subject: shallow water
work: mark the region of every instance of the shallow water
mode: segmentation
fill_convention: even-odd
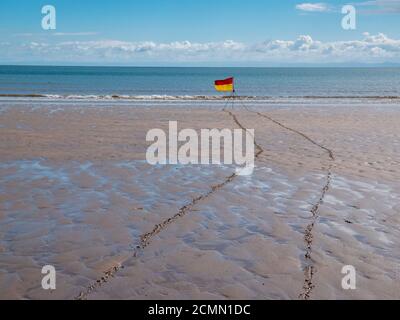
[[[398,270],[400,252],[398,161],[396,157],[399,145],[398,106],[367,105],[360,108],[350,105],[329,108],[314,106],[284,108],[259,104],[259,110],[306,134],[335,152],[336,159],[332,165],[332,183],[319,210],[313,230],[312,259],[306,259],[305,231],[313,220],[310,210],[317,203],[326,180],[327,157],[323,151],[302,136],[279,126],[250,111],[239,109],[233,111],[244,125],[256,128],[256,141],[266,150],[256,161],[257,166],[252,176],[238,177],[192,207],[188,213],[163,229],[137,257],[133,259],[133,250],[143,234],[152,231],[157,225],[176,214],[179,209],[226,179],[235,169],[227,166],[151,166],[142,161],[146,149],[145,132],[150,128],[161,127],[170,119],[179,119],[181,126],[199,129],[203,127],[230,128],[235,124],[226,112],[220,111],[221,104],[207,102],[204,108],[161,108],[139,107],[135,109],[125,104],[117,105],[98,104],[98,108],[87,108],[95,102],[42,103],[19,101],[4,106],[2,117],[2,159],[0,166],[0,298],[74,298],[113,266],[122,264],[126,267],[88,297],[92,299],[101,298],[141,299],[152,298],[220,298],[297,299],[304,284],[304,267],[311,262],[315,268],[313,298],[398,298]],[[42,290],[40,269],[45,263],[56,266],[58,289],[52,293]],[[357,290],[352,292],[341,289],[341,268],[349,263],[357,269]]]
[[[400,85],[399,68],[156,68],[114,67],[78,67],[20,66],[0,66],[0,94],[37,94],[66,95],[85,97],[96,96],[109,96],[116,95],[121,97],[130,96],[174,96],[215,95],[214,80],[226,78],[232,76],[236,78],[235,87],[240,95],[276,97],[333,96],[395,96],[400,97]]]
[[[29,298],[42,297],[39,280],[41,266],[52,264],[62,275],[58,297],[68,297],[79,292],[79,283],[89,283],[99,271],[98,263],[118,260],[119,255],[126,256],[139,241],[139,236],[167,217],[171,216],[194,197],[209,190],[210,186],[222,181],[234,171],[233,167],[215,166],[151,166],[142,161],[94,162],[86,161],[82,163],[76,161],[56,163],[41,159],[0,163],[0,186],[1,200],[0,238],[2,274],[0,280],[2,298],[19,297]],[[271,168],[256,168],[257,174],[250,177],[240,177],[229,189],[237,199],[247,198],[249,193],[277,214],[286,214],[288,207],[285,203],[296,189],[283,174],[274,172]],[[217,226],[220,242],[235,227],[243,230],[246,235],[259,234],[281,244],[290,240],[274,239],[273,235],[260,228],[260,224],[248,215],[249,207],[235,200],[226,209],[230,219],[211,203],[202,205],[202,211],[191,213],[203,216]],[[208,244],[193,243],[201,249],[218,248],[219,244],[211,239]],[[195,228],[182,239],[188,244],[194,241]],[[296,219],[297,229],[301,231],[301,222]],[[21,279],[30,278],[27,284]],[[14,287],[16,296],[11,295]],[[268,217],[263,223],[267,226]]]
[[[74,298],[85,285],[94,281],[107,266],[122,261],[129,261],[132,249],[139,241],[139,236],[173,214],[195,196],[208,191],[211,185],[218,183],[233,172],[233,168],[221,166],[151,166],[142,161],[86,162],[69,161],[58,163],[38,159],[29,161],[15,161],[0,164],[1,219],[0,226],[1,271],[0,276],[1,298]],[[246,288],[246,297],[266,297],[295,298],[301,286],[304,245],[302,239],[310,208],[315,201],[324,178],[319,172],[296,178],[271,167],[258,166],[252,176],[240,177],[220,191],[218,195],[203,202],[182,221],[177,221],[171,228],[164,231],[165,243],[155,240],[152,248],[167,252],[188,248],[194,252],[217,252],[219,257],[209,258],[218,270],[220,263],[230,264],[235,276],[237,285]],[[328,245],[332,237],[339,239],[355,250],[372,253],[391,263],[400,262],[396,247],[398,240],[391,231],[393,227],[380,221],[379,217],[388,219],[388,212],[378,212],[362,204],[370,192],[389,208],[399,201],[389,187],[382,184],[376,185],[335,176],[332,188],[336,190],[325,199],[324,211],[318,225],[318,231],[322,233],[317,251]],[[293,279],[292,287],[286,284],[280,289],[287,287],[282,296],[272,284],[280,275],[270,261],[264,266],[258,264],[269,255],[285,248],[292,252],[281,257],[279,263]],[[184,270],[190,282],[216,297],[221,293],[199,269],[193,275],[188,260],[179,266],[169,261],[169,270]],[[40,287],[41,267],[48,264],[55,265],[59,278],[58,289],[51,297]],[[353,224],[343,224],[340,220],[345,218],[342,213],[351,204],[360,204],[359,212],[347,218]],[[270,283],[267,287],[250,286],[246,280],[250,272],[259,282]],[[270,252],[267,256],[251,250],[251,246],[265,246]],[[348,199],[334,193],[342,191],[352,196],[350,204]],[[143,264],[153,255],[151,247],[148,254],[140,260]],[[334,256],[338,263],[344,251],[338,250]],[[387,264],[387,271],[381,270],[378,274],[389,274],[391,269]],[[226,293],[228,297],[236,291],[231,288]],[[136,266],[128,264],[127,273]],[[173,238],[175,243],[173,247],[167,245]],[[232,250],[243,245],[240,251]],[[154,272],[153,277],[163,276]],[[228,278],[221,283],[228,285]],[[374,229],[374,237],[369,236]],[[135,294],[129,298],[140,297]]]

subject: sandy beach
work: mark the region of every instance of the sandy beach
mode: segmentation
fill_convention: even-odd
[[[400,299],[400,131],[398,106],[378,104],[362,106],[342,105],[334,108],[315,105],[280,108],[266,103],[244,109],[239,105],[229,112],[210,102],[191,108],[167,104],[158,107],[121,105],[85,107],[50,103],[38,106],[21,103],[10,107],[3,101],[0,112],[0,299]],[[245,127],[255,129],[255,138],[262,151],[257,158],[253,175],[229,178],[235,170],[229,166],[179,165],[151,166],[145,160],[147,131],[153,128],[167,129],[169,120],[178,121],[179,128],[239,128],[232,115]],[[41,288],[41,267],[49,264],[55,266],[57,273],[57,290],[47,291]],[[353,265],[357,272],[357,290],[342,290],[343,265]]]

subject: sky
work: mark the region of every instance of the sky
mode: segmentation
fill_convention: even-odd
[[[106,1],[50,0],[46,1],[30,0],[0,0],[0,64],[83,65],[154,65],[177,66],[183,65],[204,66],[267,66],[327,64],[400,64],[400,0],[357,0],[350,2],[336,0],[322,1],[268,0],[234,0],[226,1],[204,0],[122,0]],[[56,30],[46,30],[42,29],[42,19],[47,15],[41,13],[44,5],[52,5],[56,12]],[[352,5],[356,11],[356,27],[353,31],[342,28],[342,19],[346,16],[342,12],[343,5]]]

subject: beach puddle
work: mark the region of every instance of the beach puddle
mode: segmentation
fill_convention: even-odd
[[[217,165],[213,166],[151,166],[143,161],[66,161],[60,162],[38,159],[27,161],[4,162],[0,164],[0,190],[1,196],[0,243],[2,272],[0,276],[1,292],[14,293],[14,298],[73,298],[81,287],[97,278],[106,268],[129,258],[132,249],[140,240],[140,235],[152,229],[154,225],[173,215],[183,206],[200,194],[208,192],[211,186],[219,183],[234,172],[234,167]],[[268,273],[278,272],[262,266],[266,257],[250,250],[251,254],[233,252],[232,240],[238,245],[248,246],[250,242],[257,246],[285,246],[294,239],[287,232],[291,229],[285,224],[289,222],[300,228],[304,222],[290,206],[299,188],[289,182],[291,178],[268,167],[257,167],[253,176],[239,177],[231,184],[220,190],[218,196],[211,197],[196,207],[185,220],[170,226],[171,232],[166,231],[164,236],[178,241],[174,249],[165,249],[163,243],[154,244],[159,252],[175,250],[181,246],[198,251],[215,251],[220,262],[231,264],[236,271],[243,269],[242,283],[254,272],[260,283],[265,282]],[[41,267],[49,264],[55,266],[59,276],[57,284],[60,289],[51,294],[41,289]],[[298,242],[293,257],[301,256],[301,233],[297,233]],[[292,272],[298,272],[298,262],[294,262]],[[299,200],[306,210],[308,200]],[[169,265],[172,270],[179,270],[178,266]],[[247,292],[260,292],[253,288]]]
[[[141,242],[141,236],[177,213],[184,206],[222,182],[236,170],[233,166],[202,166],[164,165],[152,166],[143,161],[53,161],[40,158],[33,160],[0,162],[0,298],[72,299],[112,267],[123,264],[124,268],[100,288],[92,293],[88,298],[163,299],[182,298],[297,299],[303,285],[304,278],[305,252],[304,231],[312,219],[310,210],[318,200],[326,178],[320,171],[290,171],[276,165],[257,165],[252,176],[239,176],[191,208],[187,214],[173,222],[155,236],[139,257],[133,257],[133,250]],[[314,241],[312,257],[316,273],[313,280],[318,284],[312,294],[319,297],[350,297],[340,288],[341,268],[345,265],[353,265],[360,274],[361,297],[370,297],[392,290],[391,280],[399,263],[398,193],[393,185],[333,174],[331,187],[324,200],[314,227]],[[52,293],[41,288],[41,267],[52,264],[57,272],[57,289]]]

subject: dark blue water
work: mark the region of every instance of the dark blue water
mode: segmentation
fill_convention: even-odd
[[[277,97],[295,97],[320,96],[324,97],[373,96],[383,97],[392,96],[400,97],[400,68],[180,68],[92,67],[52,67],[30,66],[0,66],[0,95],[15,94],[27,95],[34,94],[44,95],[48,94],[65,95],[117,95],[121,96],[154,95],[180,96],[219,95],[214,90],[213,84],[214,80],[233,76],[236,80],[236,88],[239,95]]]

